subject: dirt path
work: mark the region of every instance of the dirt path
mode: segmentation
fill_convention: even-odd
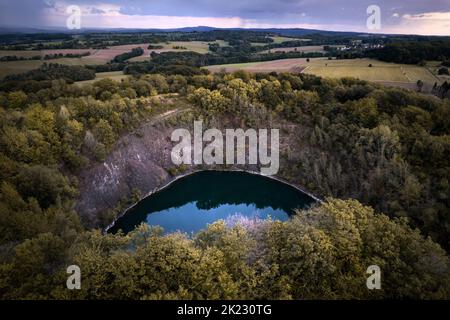
[[[184,112],[189,111],[192,109],[188,107],[179,107],[172,109],[156,115],[150,119],[146,122],[142,123],[139,127],[132,131],[127,134],[135,134],[140,130],[145,127],[147,127],[152,126],[160,121],[164,120],[173,116],[175,116]]]
[[[188,111],[191,109],[189,108],[174,108],[176,109],[169,110],[161,114],[159,114],[150,120],[147,124],[147,125],[151,125],[159,121],[163,120],[172,116],[175,115],[179,114],[183,112]]]

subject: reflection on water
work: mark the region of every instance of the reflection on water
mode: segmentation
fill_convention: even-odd
[[[178,180],[165,189],[148,197],[139,203],[117,222],[109,232],[116,232],[120,229],[125,232],[129,232],[142,222],[152,225],[158,225],[163,227],[166,233],[173,232],[178,230],[190,233],[199,231],[211,223],[221,219],[229,222],[237,217],[249,219],[264,219],[270,217],[276,220],[286,220],[295,208],[304,208],[315,201],[309,196],[286,184],[262,176],[239,172],[202,171]]]

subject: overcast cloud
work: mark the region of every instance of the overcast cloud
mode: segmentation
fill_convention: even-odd
[[[68,5],[79,5],[82,10],[82,28],[171,28],[202,25],[216,27],[247,27],[316,28],[328,30],[368,32],[366,25],[367,14],[366,10],[369,5],[378,5],[381,10],[381,29],[376,32],[394,33],[450,35],[450,0],[381,0],[377,1],[371,0],[236,0],[133,0],[129,1],[111,0],[94,1],[82,0],[77,1],[63,0],[22,0],[10,1],[0,0],[0,26],[53,27],[65,28],[67,16],[66,9]]]

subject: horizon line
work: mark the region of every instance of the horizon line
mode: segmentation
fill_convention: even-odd
[[[256,27],[232,27],[228,28],[203,25],[178,27],[172,28],[154,28],[150,27],[146,28],[138,27],[85,27],[83,28],[70,30],[65,27],[59,26],[14,26],[8,25],[4,26],[0,25],[0,29],[34,29],[38,31],[55,31],[69,33],[85,32],[91,30],[140,30],[144,31],[149,30],[156,30],[165,31],[185,29],[207,28],[212,29],[209,31],[218,30],[303,30],[307,31],[309,30],[318,33],[322,32],[339,33],[349,33],[374,36],[408,36],[431,37],[450,37],[450,35],[422,34],[389,33],[375,33],[360,31],[341,31],[337,30],[321,29],[294,27],[290,28],[284,27],[270,27],[266,28]],[[0,30],[0,34],[3,34]]]

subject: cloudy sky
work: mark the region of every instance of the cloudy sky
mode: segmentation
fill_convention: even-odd
[[[56,27],[65,28],[68,17],[67,8],[71,5],[78,5],[81,11],[81,28],[170,28],[195,26],[258,28],[274,27],[285,28],[311,28],[327,30],[411,34],[450,35],[450,0],[277,0],[106,0],[94,1],[82,0],[0,0],[0,26],[41,27]],[[371,5],[378,5],[381,11],[381,28],[377,30],[367,30],[367,8]]]

